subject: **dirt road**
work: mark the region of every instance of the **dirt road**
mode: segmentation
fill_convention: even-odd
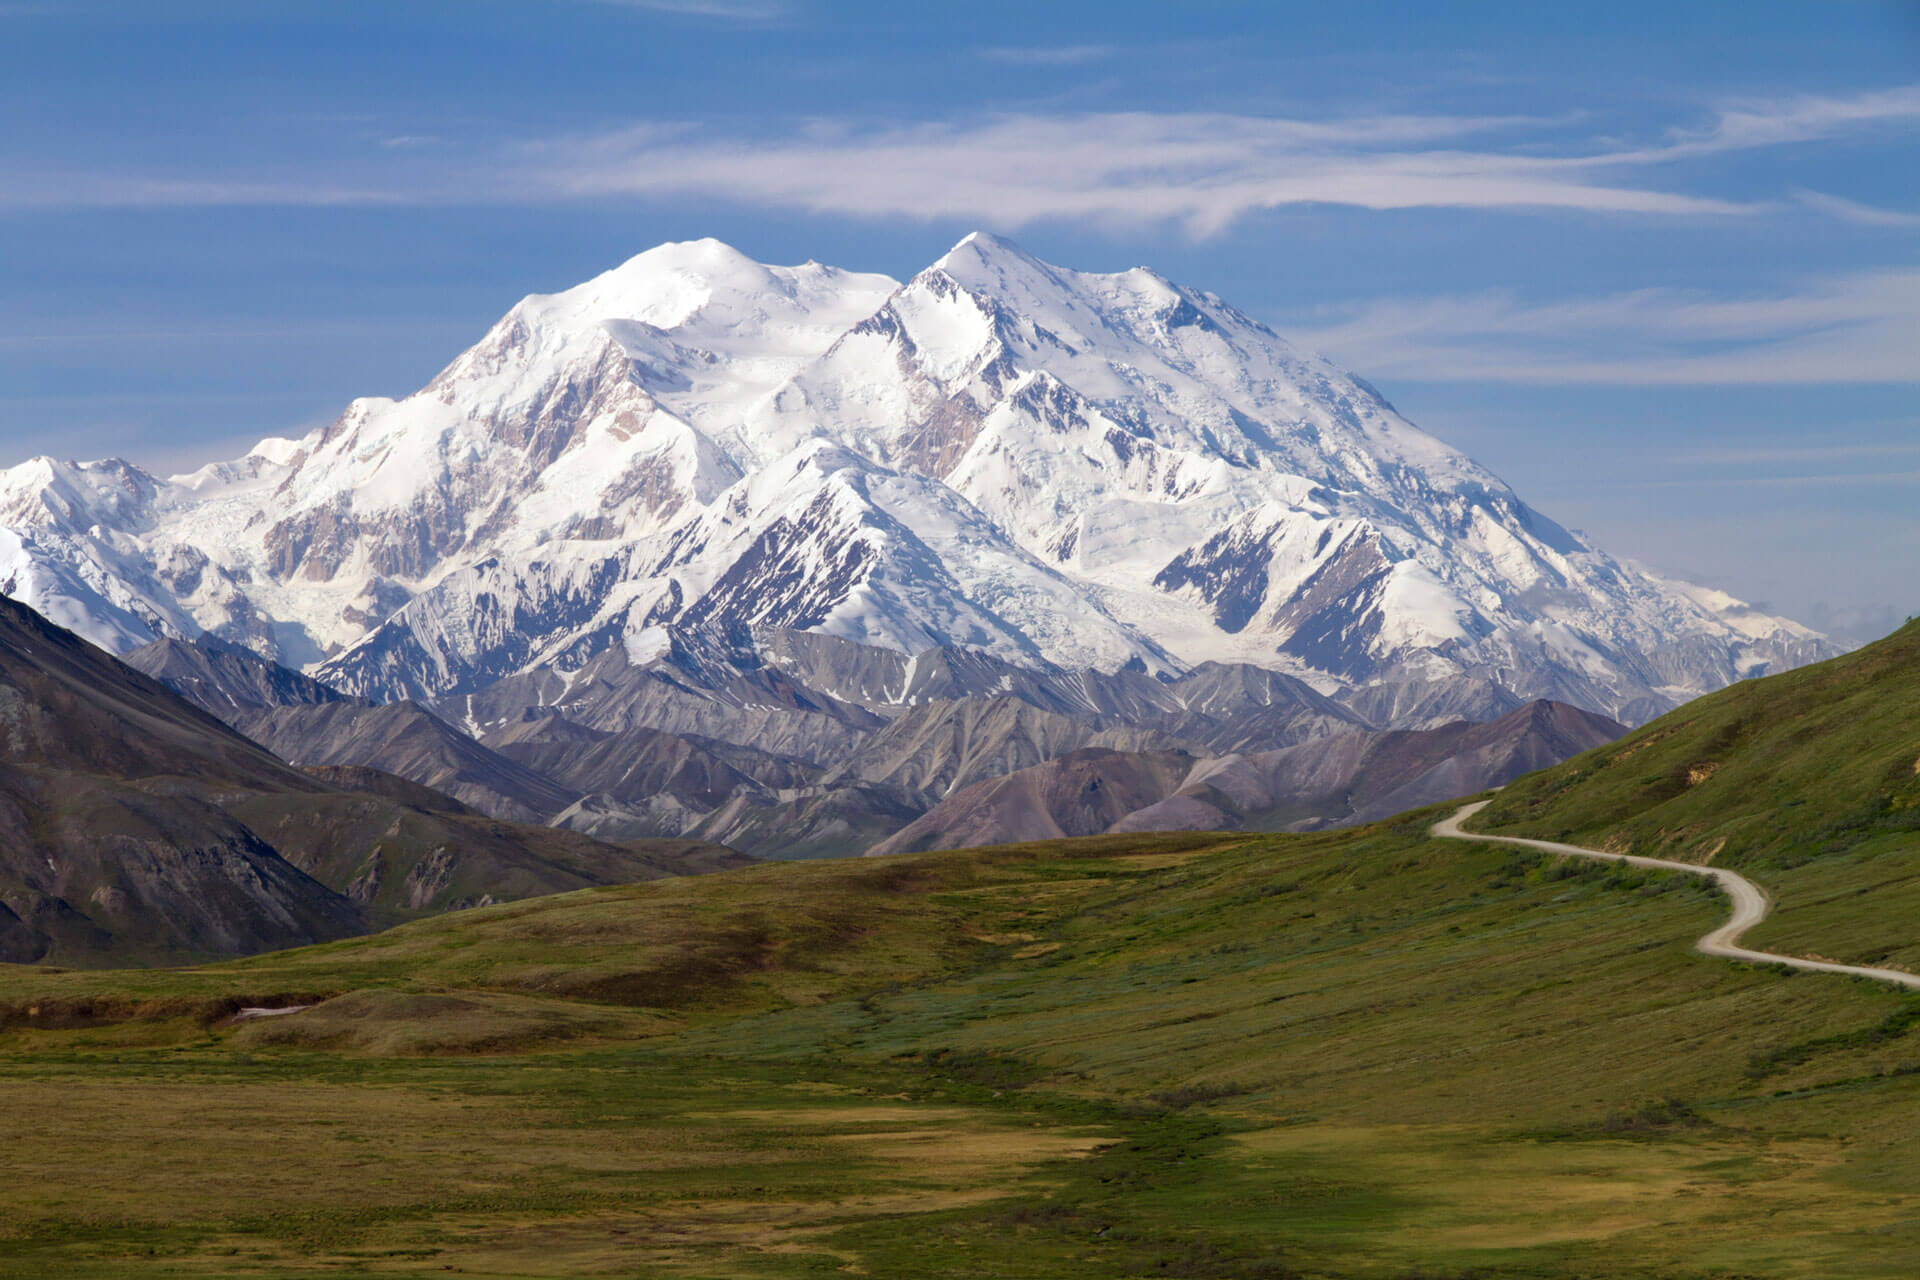
[[[1481,834],[1463,831],[1460,824],[1491,802],[1481,801],[1466,805],[1449,818],[1431,827],[1432,836],[1527,847],[1555,854],[1624,863],[1640,867],[1687,872],[1712,879],[1724,890],[1733,906],[1729,921],[1700,938],[1695,946],[1704,954],[1757,963],[1778,964],[1804,970],[1860,976],[1920,990],[1920,975],[1890,969],[1850,965],[1757,951],[1736,945],[1743,934],[1766,917],[1772,904],[1763,890],[1747,878],[1727,869],[1640,856],[1607,853],[1561,843],[1527,838]]]

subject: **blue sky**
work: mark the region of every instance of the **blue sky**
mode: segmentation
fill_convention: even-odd
[[[1412,418],[1492,466],[1537,506],[1623,553],[1858,637],[1920,609],[1920,3],[1894,2],[1615,4],[875,4],[793,0],[465,0],[443,3],[0,0],[0,457],[125,455],[165,471],[328,419],[353,395],[411,391],[524,293],[564,288],[661,240],[717,235],[759,258],[911,274],[975,226],[1005,231],[1041,257],[1086,270],[1145,264],[1220,295],[1371,378]]]

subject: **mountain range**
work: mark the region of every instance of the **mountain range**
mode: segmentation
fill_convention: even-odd
[[[899,654],[833,641],[838,666],[818,667],[819,637],[763,633],[764,667],[720,682],[697,660],[633,666],[618,658],[598,660],[556,698],[544,680],[516,678],[433,707],[406,700],[382,705],[346,696],[223,641],[157,641],[124,658],[287,761],[309,769],[374,769],[513,822],[542,822],[614,841],[680,838],[780,858],[899,852],[961,841],[993,842],[1111,830],[1306,829],[1357,822],[1437,797],[1479,791],[1619,736],[1624,726],[1565,704],[1539,700],[1483,723],[1458,714],[1435,726],[1385,731],[1291,677],[1257,668],[1213,663],[1166,682],[1132,672],[1046,677],[961,651],[930,651],[912,659],[922,699],[873,711],[855,702],[869,677],[901,665]],[[1115,787],[1142,770],[1157,783]],[[817,678],[846,698],[802,682]]]
[[[0,965],[0,1047],[14,1128],[0,1198],[11,1270],[36,1276],[123,1274],[154,1255],[176,1274],[313,1275],[315,1260],[399,1256],[438,1271],[603,1275],[615,1255],[629,1271],[774,1276],[862,1269],[871,1276],[1526,1277],[1905,1277],[1920,1241],[1916,1002],[1897,985],[1702,955],[1732,905],[1701,876],[1430,835],[1452,800],[1343,831],[1295,835],[1135,832],[897,857],[787,863],[444,913],[376,936],[236,962],[143,972]],[[1724,690],[1507,787],[1473,823],[1751,874],[1775,909],[1750,937],[1764,951],[1911,972],[1920,961],[1920,622],[1856,654]],[[1501,751],[1512,726],[1332,737],[1200,774],[1176,751],[1087,748],[996,781],[1061,827],[1174,795],[1261,816],[1260,787],[1324,766],[1384,805],[1442,735]],[[7,662],[9,726],[43,723],[35,707],[94,688],[157,740],[67,744],[19,730],[85,770],[150,770],[194,752],[250,787],[277,768],[156,686],[43,624]],[[1540,704],[1508,719],[1573,746],[1582,715]],[[26,672],[98,655],[67,696]],[[531,1235],[520,1190],[562,1209]],[[1094,781],[1114,799],[1103,811],[1078,794]],[[581,766],[614,786],[611,758]],[[102,1219],[103,1195],[134,1216]]]
[[[265,439],[243,458],[162,480],[128,463],[33,460],[0,474],[0,589],[112,651],[211,633],[371,701],[465,697],[514,678],[606,678],[608,660],[639,666],[686,642],[756,658],[764,631],[846,640],[900,655],[960,650],[1028,671],[1182,676],[1209,662],[1248,664],[1293,676],[1321,692],[1390,687],[1381,704],[1417,703],[1430,684],[1473,681],[1524,699],[1555,697],[1632,724],[1730,681],[1830,655],[1830,645],[1802,627],[1613,558],[1529,507],[1496,476],[1411,424],[1364,381],[1302,351],[1214,295],[1176,285],[1146,268],[1100,276],[1051,267],[999,238],[975,233],[907,282],[820,266],[766,267],[713,240],[663,245],[565,293],[526,298],[418,392],[399,400],[364,398],[304,439]],[[908,703],[918,670],[905,666],[851,701]]]
[[[708,841],[761,856],[839,856],[1026,830],[1313,826],[1365,819],[1385,804],[1489,786],[1587,747],[1698,693],[1834,652],[1806,628],[1616,560],[1532,509],[1491,473],[1409,423],[1368,383],[1300,350],[1222,300],[1142,269],[1102,276],[1051,267],[997,237],[974,234],[907,283],[820,266],[766,267],[713,240],[659,246],[570,291],[525,299],[425,387],[402,400],[363,399],[302,440],[266,439],[243,458],[162,480],[128,463],[33,460],[0,474],[0,590],[124,659],[280,759],[307,770],[376,770],[493,820],[570,829],[596,839]],[[1061,807],[1065,775],[1134,780],[1071,813]]]

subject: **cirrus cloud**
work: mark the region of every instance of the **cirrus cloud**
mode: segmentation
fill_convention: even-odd
[[[1810,281],[1800,291],[1728,298],[1668,289],[1641,290],[1593,298],[1527,304],[1504,293],[1371,301],[1328,321],[1290,326],[1290,335],[1370,374],[1420,380],[1549,384],[1759,385],[1920,382],[1920,269],[1894,268],[1841,274]]]
[[[1913,214],[1870,206],[1837,194],[1788,189],[1773,197],[1735,198],[1688,186],[1691,159],[1911,127],[1920,120],[1920,86],[1842,96],[1725,106],[1705,126],[1668,129],[1659,142],[1643,145],[1575,138],[1569,118],[1392,113],[1300,118],[1213,112],[1006,113],[968,120],[907,123],[812,118],[775,133],[742,133],[692,121],[655,119],[589,134],[506,143],[445,138],[433,148],[380,146],[389,159],[336,160],[331,174],[227,164],[216,174],[0,172],[0,207],[136,207],[148,205],[545,204],[587,200],[713,200],[865,219],[956,219],[1007,230],[1042,221],[1118,226],[1178,225],[1197,238],[1215,236],[1252,213],[1295,205],[1334,205],[1372,210],[1449,209],[1551,211],[1690,218],[1743,216],[1806,207],[1857,224],[1904,227]],[[748,13],[730,0],[660,0],[657,6]]]
[[[1374,114],[1315,120],[1221,113],[1004,114],[975,121],[879,125],[816,120],[780,137],[721,136],[691,125],[669,141],[655,124],[539,144],[529,152],[536,181],[559,196],[716,197],[856,217],[957,218],[1008,228],[1043,220],[1131,224],[1178,223],[1199,238],[1216,234],[1250,213],[1291,205],[1324,204],[1379,210],[1425,208],[1558,210],[1686,217],[1745,215],[1784,207],[1785,200],[1745,201],[1678,189],[1666,175],[1700,157],[1912,127],[1920,120],[1920,84],[1839,96],[1801,96],[1725,103],[1704,125],[1671,128],[1652,145],[1570,143],[1564,120],[1481,116]],[[1794,192],[1798,203],[1855,223],[1904,226],[1906,215],[1826,194]],[[1088,50],[1002,50],[1020,58],[1083,56]]]
[[[864,217],[961,218],[1008,228],[1043,220],[1087,220],[1107,224],[1180,223],[1194,236],[1212,236],[1251,212],[1296,204],[1336,204],[1379,210],[1436,207],[1558,209],[1665,215],[1739,215],[1766,207],[1595,176],[1616,162],[1607,154],[1574,159],[1459,145],[1472,138],[1514,134],[1541,123],[1518,118],[1386,115],[1318,121],[1211,113],[1104,113],[1072,116],[1004,115],[971,124],[936,123],[874,128],[817,120],[793,135],[770,139],[718,138],[701,131],[663,143],[655,126],[542,144],[528,155],[534,172],[551,191],[575,197],[713,197]]]

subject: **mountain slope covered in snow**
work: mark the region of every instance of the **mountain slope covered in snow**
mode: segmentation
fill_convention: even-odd
[[[1427,705],[1429,688],[1501,690],[1494,700],[1548,696],[1633,722],[1736,679],[1799,664],[1833,651],[1806,629],[1616,560],[1533,510],[1495,476],[1407,421],[1363,381],[1299,350],[1220,299],[1142,270],[1094,276],[1044,264],[1004,240],[976,233],[907,283],[820,266],[766,267],[713,240],[660,246],[566,293],[526,298],[421,390],[401,400],[363,399],[304,440],[266,440],[246,457],[161,481],[122,461],[77,464],[38,458],[0,474],[0,589],[113,650],[205,632],[250,647],[361,698],[443,700],[652,663],[691,636],[720,655],[713,682],[738,681],[762,659],[756,636],[803,634],[900,654],[899,704],[913,697],[915,655],[937,651],[1058,683],[1086,670],[1168,682],[1208,662],[1248,664],[1293,676],[1322,693],[1393,685],[1380,705]]]

